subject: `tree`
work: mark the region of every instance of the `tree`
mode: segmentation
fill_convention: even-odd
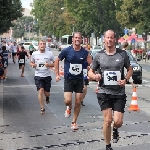
[[[7,31],[12,25],[12,21],[16,20],[17,18],[22,16],[22,10],[21,1],[19,0],[2,0],[4,1],[0,1],[0,21],[1,19],[0,26],[0,33],[3,33]]]
[[[121,4],[122,3],[118,0],[92,0],[94,1],[88,0],[79,0],[73,3],[72,4],[72,0],[66,0],[67,7],[70,13],[72,13],[76,18],[82,22],[83,31],[85,34],[89,34],[89,31],[91,34],[91,31],[95,32],[98,36],[101,32],[102,35],[104,31],[110,29],[115,30],[119,35],[120,30],[121,30],[119,22],[116,19],[116,10],[120,8],[119,7]]]
[[[123,2],[120,8],[121,8],[119,12],[118,10],[116,15],[117,19],[120,23],[122,27],[132,28],[135,27],[139,33],[139,31],[142,31],[149,32],[150,28],[150,9],[149,4],[150,6],[150,1],[144,0],[123,0]]]

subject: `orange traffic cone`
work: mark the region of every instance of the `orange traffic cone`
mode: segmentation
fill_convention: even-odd
[[[95,92],[96,93],[98,93],[99,87],[99,82],[98,82]]]
[[[64,76],[64,72],[62,67],[61,65],[59,72],[60,76]]]
[[[132,99],[131,104],[128,110],[132,111],[136,111],[140,110],[137,103],[137,98],[136,87],[134,87],[133,90]]]

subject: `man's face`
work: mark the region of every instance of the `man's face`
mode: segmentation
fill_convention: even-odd
[[[116,40],[114,36],[114,32],[112,31],[107,31],[105,34],[104,40],[105,44],[106,47],[110,48],[114,47],[115,43]]]
[[[80,34],[79,33],[75,33],[73,38],[72,39],[74,45],[79,46],[81,44],[82,40],[82,38]]]
[[[46,43],[42,41],[41,40],[39,44],[39,48],[41,51],[45,51],[46,45]]]

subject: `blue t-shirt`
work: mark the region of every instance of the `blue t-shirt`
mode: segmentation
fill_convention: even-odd
[[[65,59],[64,64],[64,78],[67,79],[83,79],[83,65],[86,60],[88,55],[88,51],[81,47],[81,50],[79,51],[75,51],[73,47],[71,46],[69,46],[69,47],[62,50],[58,57],[61,60]]]
[[[2,54],[1,52],[3,59],[3,63],[4,67],[7,67],[8,65],[8,61],[9,51],[5,50],[6,51],[2,51]]]

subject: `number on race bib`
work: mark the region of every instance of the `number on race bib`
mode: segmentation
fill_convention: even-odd
[[[24,59],[20,59],[19,62],[20,63],[24,63]]]
[[[37,62],[37,69],[42,70],[46,70],[48,68],[45,66],[45,62],[43,61],[39,61],[41,62]]]
[[[74,75],[77,75],[81,73],[82,71],[82,64],[71,64],[70,62],[70,65],[69,72]]]
[[[104,71],[104,84],[107,85],[118,85],[118,81],[121,80],[121,72],[119,71]]]

